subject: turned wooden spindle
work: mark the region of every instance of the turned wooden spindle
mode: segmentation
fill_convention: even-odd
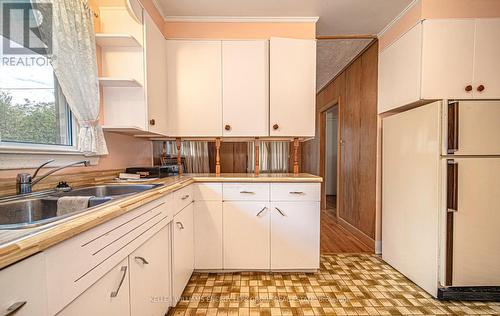
[[[255,175],[259,175],[260,171],[260,167],[259,152],[260,142],[258,138],[256,138],[254,143],[255,145]]]
[[[181,140],[180,138],[176,138],[177,157],[177,162],[179,173],[179,175],[182,175],[183,173],[183,169],[181,155]]]
[[[293,173],[296,175],[298,175],[299,171],[298,154],[299,145],[299,140],[298,138],[294,138],[293,142],[294,152]]]
[[[216,175],[220,175],[221,171],[220,164],[220,150],[221,142],[220,138],[216,138],[215,146],[216,148],[216,166],[215,164],[216,171],[215,169]]]

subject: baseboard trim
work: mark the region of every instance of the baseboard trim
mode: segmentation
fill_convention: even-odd
[[[375,254],[380,255],[382,254],[382,241],[380,240],[376,241],[375,242]]]
[[[440,300],[451,300],[474,301],[493,301],[500,302],[500,286],[479,286],[477,287],[454,287],[438,288],[438,294],[437,298]]]
[[[339,216],[336,218],[338,219],[338,223],[344,228],[350,232],[363,243],[369,247],[374,253],[375,251],[375,240],[368,236],[360,230]]]

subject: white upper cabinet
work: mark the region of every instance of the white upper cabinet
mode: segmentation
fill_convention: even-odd
[[[500,19],[496,18],[489,19],[439,19],[422,21],[380,53],[379,64],[379,79],[378,112],[381,113],[424,100],[449,99],[500,99],[500,61],[498,57],[500,53],[500,44],[497,40],[500,36]]]
[[[270,136],[315,136],[315,108],[316,86],[316,40],[281,38],[271,38],[270,43]]]
[[[168,108],[167,115],[170,136],[198,137],[222,136],[222,90],[221,41],[209,41],[167,40],[167,104]]]
[[[473,84],[474,97],[478,99],[500,99],[500,19],[477,19],[476,25],[474,75]]]
[[[231,137],[238,136],[268,136],[269,116],[269,49],[267,40],[256,40],[254,41],[244,40],[238,41],[222,41],[223,115],[223,126],[224,124],[223,136]]]
[[[474,28],[475,22],[472,18],[463,20],[426,20],[423,24],[423,41],[422,48],[423,52],[422,61],[422,99],[443,99],[447,98],[456,99],[467,99],[472,97],[473,60],[474,58]]]
[[[166,93],[165,89],[166,75],[166,62],[165,39],[160,31],[147,12],[143,11],[143,25],[132,17],[126,8],[118,7],[106,7],[101,9],[101,31],[98,35],[102,59],[102,71],[100,81],[103,96],[104,116],[104,128],[108,130],[135,130],[137,134],[154,134],[167,135],[166,106]]]

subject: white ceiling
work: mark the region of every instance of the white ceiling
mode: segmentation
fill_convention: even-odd
[[[316,16],[320,18],[317,24],[317,35],[341,35],[364,34],[377,34],[413,1],[411,0],[156,0],[160,6],[165,16],[196,16],[245,17],[299,17]]]

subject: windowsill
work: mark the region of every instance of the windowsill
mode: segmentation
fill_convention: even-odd
[[[54,158],[56,160],[50,164],[50,167],[58,167],[77,160],[90,160],[91,165],[97,165],[99,161],[98,157],[85,157],[82,152],[78,151],[75,147],[54,146],[34,145],[30,144],[24,145],[5,145],[5,143],[0,145],[0,170],[36,168],[44,162]]]

